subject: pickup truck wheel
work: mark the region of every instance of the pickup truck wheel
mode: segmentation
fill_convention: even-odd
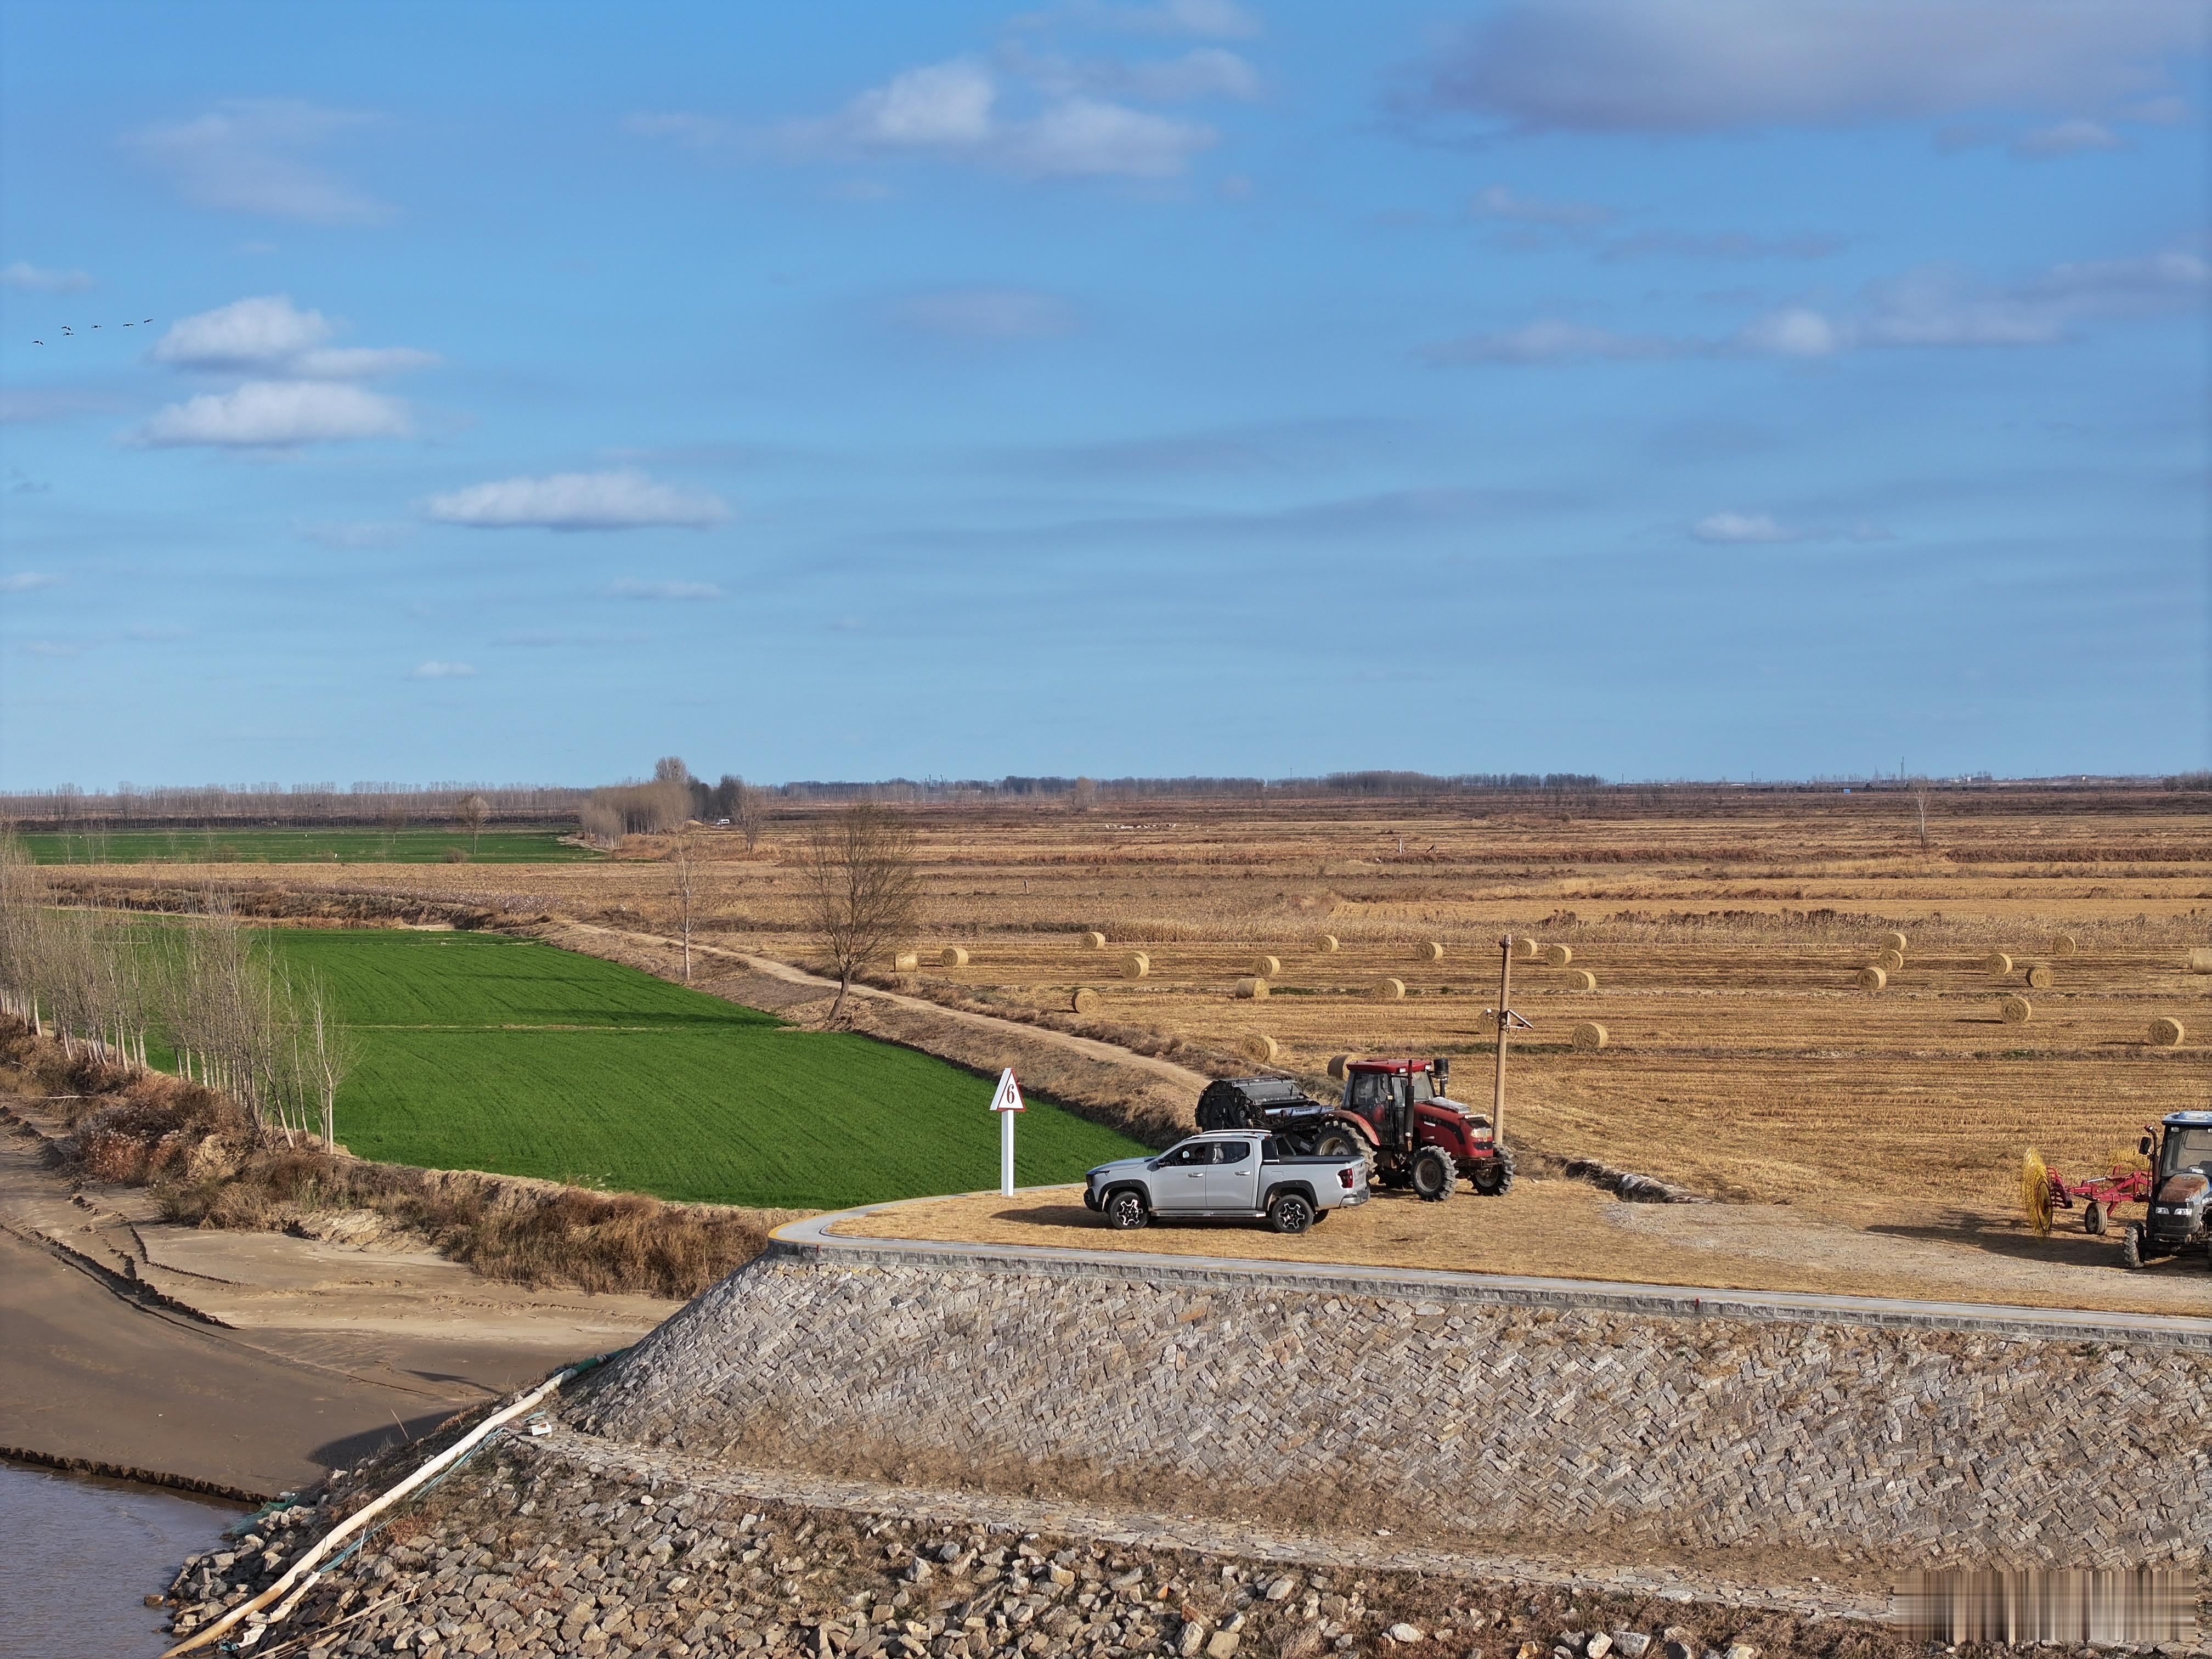
[[[2100,1236],[2105,1232],[2106,1218],[2104,1205],[2094,1199],[2086,1204],[2082,1218],[2083,1231],[2089,1236]]]
[[[1477,1194],[1487,1197],[1501,1196],[1510,1186],[1514,1174],[1514,1164],[1510,1152],[1501,1150],[1496,1157],[1476,1161],[1470,1174],[1470,1183]]]
[[[1303,1194],[1294,1193],[1280,1193],[1273,1198],[1267,1208],[1267,1220],[1272,1230],[1278,1234],[1292,1235],[1303,1233],[1313,1224],[1316,1212],[1313,1205]]]
[[[1104,1212],[1110,1226],[1120,1231],[1133,1231],[1141,1229],[1146,1225],[1150,1218],[1148,1209],[1141,1195],[1132,1190],[1124,1189],[1110,1194],[1104,1202]]]
[[[1449,1198],[1453,1191],[1456,1172],[1451,1158],[1439,1147],[1423,1148],[1413,1159],[1409,1172],[1411,1188],[1418,1198],[1426,1201],[1441,1201]]]

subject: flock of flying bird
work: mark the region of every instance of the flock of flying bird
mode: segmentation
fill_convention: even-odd
[[[64,325],[60,331],[60,338],[76,338],[76,332],[70,325]],[[149,318],[139,323],[126,322],[120,326],[127,328],[152,324],[155,319]],[[31,343],[41,346],[46,343],[43,340],[33,338]],[[102,325],[92,325],[91,331],[97,331],[101,328]]]

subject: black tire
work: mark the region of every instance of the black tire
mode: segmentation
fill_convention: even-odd
[[[1103,1203],[1103,1212],[1109,1225],[1118,1231],[1133,1231],[1144,1228],[1152,1217],[1142,1194],[1132,1188],[1121,1188],[1108,1195]]]
[[[1452,1158],[1440,1148],[1431,1146],[1420,1149],[1414,1156],[1409,1167],[1409,1183],[1416,1196],[1425,1201],[1443,1201],[1450,1196],[1454,1188],[1456,1172]]]
[[[2093,1237],[2100,1236],[2106,1231],[2106,1213],[2104,1206],[2100,1202],[2093,1200],[2087,1202],[2082,1217],[2082,1227],[2085,1233]]]
[[[1269,1204],[1267,1213],[1269,1227],[1277,1234],[1293,1235],[1304,1233],[1313,1225],[1316,1212],[1310,1200],[1299,1192],[1283,1192],[1275,1195]]]
[[[1349,1158],[1363,1156],[1364,1150],[1350,1131],[1340,1127],[1321,1130],[1313,1144],[1313,1155],[1324,1158]]]
[[[1487,1197],[1501,1196],[1509,1189],[1514,1178],[1515,1166],[1510,1152],[1501,1149],[1495,1158],[1476,1161],[1470,1172],[1470,1185],[1478,1195]]]
[[[2141,1247],[2141,1229],[2134,1224],[2128,1224],[2123,1231],[2121,1246],[2121,1265],[2129,1269],[2139,1268],[2144,1264]]]

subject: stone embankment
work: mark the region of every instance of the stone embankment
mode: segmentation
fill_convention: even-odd
[[[1184,1659],[1311,1659],[1397,1650],[1467,1659],[1907,1659],[1919,1649],[1900,1632],[1860,1622],[1595,1591],[1159,1547],[981,1520],[764,1499],[626,1468],[557,1442],[550,1449],[519,1436],[498,1442],[327,1571],[250,1650],[279,1659],[413,1655],[769,1659],[1115,1659],[1128,1654]],[[188,1560],[172,1589],[173,1630],[183,1638],[272,1581],[309,1541],[398,1474],[396,1456],[255,1519],[234,1546]]]
[[[727,1463],[1156,1505],[1262,1522],[1418,1530],[1482,1552],[1534,1536],[1600,1559],[1649,1551],[1715,1559],[1773,1550],[1850,1565],[2183,1565],[2212,1555],[2212,1446],[2203,1431],[2212,1353],[2155,1340],[2099,1341],[1804,1318],[1720,1317],[1515,1304],[1420,1290],[1298,1288],[1296,1275],[1186,1273],[1154,1283],[1139,1267],[1003,1260],[971,1267],[841,1259],[772,1255],[725,1280],[665,1325],[563,1413],[588,1433]],[[2124,1480],[2081,1483],[2083,1470],[2125,1471]]]

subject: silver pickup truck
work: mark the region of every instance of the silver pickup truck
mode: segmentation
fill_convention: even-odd
[[[1300,1234],[1334,1210],[1364,1204],[1369,1195],[1364,1157],[1296,1157],[1271,1133],[1257,1131],[1221,1131],[1196,1135],[1152,1158],[1118,1160],[1091,1170],[1087,1176],[1084,1202],[1118,1230],[1140,1229],[1155,1218],[1170,1220],[1188,1218],[1265,1218],[1277,1233]]]

